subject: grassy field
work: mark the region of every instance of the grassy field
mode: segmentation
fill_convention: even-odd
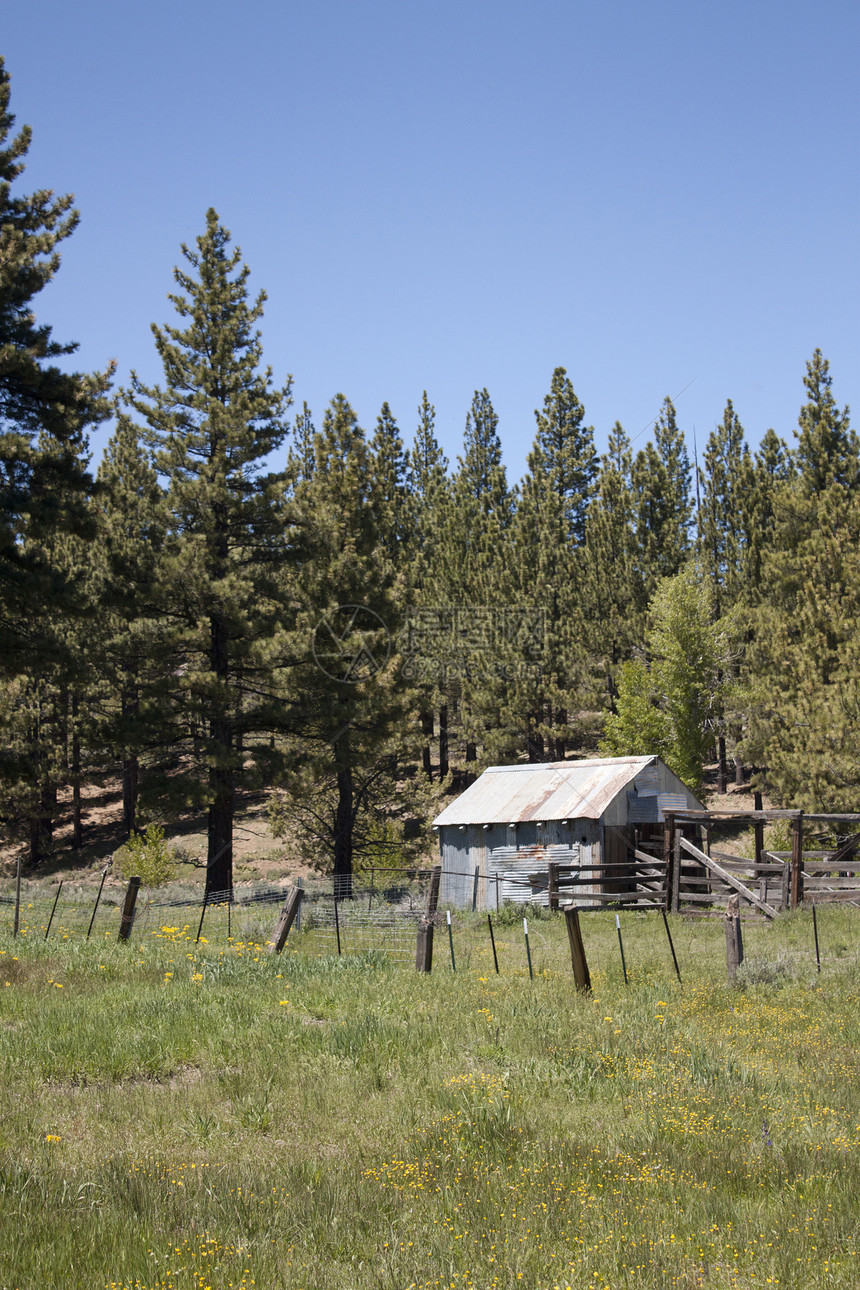
[[[155,929],[121,947],[112,938],[43,940],[36,925],[16,940],[0,930],[0,1059],[3,1071],[0,1131],[1,1290],[273,1288],[363,1290],[516,1286],[598,1290],[634,1287],[860,1286],[859,912],[831,907],[819,912],[823,962],[816,974],[809,911],[744,928],[747,953],[741,988],[726,984],[722,922],[672,920],[684,985],[675,980],[661,921],[650,915],[622,916],[631,985],[624,986],[612,913],[582,918],[595,992],[584,998],[572,988],[563,918],[529,918],[536,979],[529,981],[519,918],[497,928],[501,974],[494,973],[485,920],[473,915],[455,920],[456,973],[451,971],[446,932],[437,932],[434,972],[429,979],[381,955],[339,958],[314,954],[313,932],[295,936],[280,959],[247,941],[195,943],[183,925]]]

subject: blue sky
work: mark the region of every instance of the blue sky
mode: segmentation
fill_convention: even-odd
[[[31,123],[35,136],[21,192],[41,186],[75,193],[83,223],[65,247],[61,272],[38,304],[58,338],[80,341],[80,365],[93,369],[116,357],[123,382],[133,366],[148,380],[159,375],[149,323],[170,321],[171,268],[214,204],[269,298],[262,328],[267,360],[280,378],[291,371],[297,405],[307,399],[318,423],[326,402],[342,390],[368,430],[387,399],[409,441],[423,388],[436,406],[439,438],[456,458],[473,389],[487,386],[496,406],[509,473],[519,478],[554,366],[566,366],[602,450],[616,418],[641,447],[665,394],[676,396],[680,424],[701,448],[730,396],[753,444],[770,425],[790,438],[803,397],[804,364],[818,345],[829,359],[838,402],[857,403],[858,309],[860,294],[857,59],[860,7],[846,2],[651,0],[494,0],[261,2],[153,0],[146,5],[48,1],[6,7],[2,43],[18,124]]]

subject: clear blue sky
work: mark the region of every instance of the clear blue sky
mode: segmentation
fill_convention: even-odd
[[[342,390],[370,431],[383,399],[389,401],[408,442],[424,387],[437,407],[437,431],[450,457],[457,456],[472,391],[486,385],[496,406],[510,475],[519,478],[554,366],[566,366],[602,449],[616,418],[642,446],[664,395],[676,396],[680,423],[701,447],[731,396],[753,444],[770,425],[790,438],[802,400],[804,364],[818,345],[830,360],[838,402],[857,402],[860,205],[857,66],[860,7],[848,0],[720,0],[454,0],[152,1],[145,5],[47,0],[4,10],[2,41],[18,124],[31,123],[35,136],[21,192],[41,185],[75,193],[83,223],[66,247],[60,274],[39,305],[58,338],[80,341],[80,365],[93,369],[116,357],[123,382],[132,366],[149,379],[158,374],[149,323],[170,321],[171,268],[214,204],[269,298],[262,327],[267,360],[279,376],[292,372],[297,406],[307,399],[319,424],[325,403]]]

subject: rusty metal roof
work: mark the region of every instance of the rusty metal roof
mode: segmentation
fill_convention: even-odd
[[[645,756],[527,764],[490,767],[434,820],[434,826],[506,823],[576,819],[598,820],[613,800],[634,778],[659,761],[655,756]]]

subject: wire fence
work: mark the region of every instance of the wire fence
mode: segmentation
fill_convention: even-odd
[[[434,926],[433,942],[423,970],[437,972],[477,971],[488,978],[497,972],[518,977],[571,975],[571,945],[558,935],[557,914],[540,905],[507,904],[498,911],[475,913],[439,908],[431,919],[427,915],[428,883],[423,876],[384,887],[380,883],[354,884],[351,898],[334,900],[333,888],[318,887],[306,894],[289,934],[288,953],[314,957],[378,955],[404,968],[420,967],[420,949],[427,924]],[[203,897],[189,893],[170,897],[154,890],[141,894],[130,937],[139,945],[155,939],[238,948],[271,944],[290,889],[285,885],[263,885]],[[672,934],[680,938],[677,949],[682,971],[699,956],[699,920],[673,922],[673,934],[662,911],[622,910],[616,916],[618,946],[611,948],[589,934],[587,909],[582,927],[592,971],[617,970],[618,962],[633,981],[656,953],[660,975],[680,974]],[[120,930],[124,892],[113,889],[96,897],[77,888],[66,895],[59,889],[53,898],[36,894],[20,903],[19,936],[63,940],[116,940]],[[834,963],[843,957],[843,946],[833,946],[826,921],[823,925],[822,953],[819,958],[819,921],[827,916],[813,907],[813,925],[804,945],[793,944],[790,955],[810,963]],[[773,954],[767,922],[744,930],[745,949],[755,971]],[[0,934],[12,933],[15,899],[4,893],[0,897]]]
[[[354,876],[350,898],[334,900],[333,884],[306,891],[290,938],[291,948],[314,955],[378,952],[401,961],[414,960],[416,929],[426,907],[429,876],[424,870],[410,873],[382,872]],[[156,889],[139,891],[129,938],[140,942],[152,938],[208,944],[266,944],[272,940],[289,888],[286,884],[258,884],[251,887],[234,888],[232,892],[167,894]],[[54,895],[33,892],[21,899],[16,932],[23,937],[66,940],[113,939],[119,937],[125,891],[114,888],[89,893],[79,887],[64,891],[61,884]],[[0,932],[15,932],[15,897],[4,893],[0,897]]]

